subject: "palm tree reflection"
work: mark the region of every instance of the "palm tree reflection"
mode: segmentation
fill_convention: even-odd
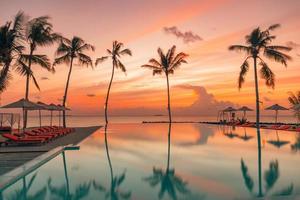
[[[292,151],[297,152],[299,149],[300,151],[300,134],[298,133],[296,140],[297,141],[293,144],[291,146]]]
[[[252,196],[255,197],[277,196],[287,196],[292,194],[293,190],[293,183],[292,183],[286,187],[278,191],[273,192],[270,195],[270,191],[276,183],[280,177],[279,164],[278,160],[274,160],[269,163],[269,167],[264,173],[264,177],[265,187],[263,191],[262,182],[262,167],[261,144],[260,137],[258,137],[258,192],[257,194],[254,190],[254,183],[253,179],[249,173],[248,168],[242,157],[241,162],[241,170],[243,177],[245,185]],[[260,134],[258,129],[258,136]]]
[[[169,123],[168,142],[168,150],[167,165],[166,170],[160,169],[159,169],[155,167],[153,169],[152,175],[143,179],[145,181],[149,183],[151,187],[156,187],[159,183],[160,185],[160,190],[158,195],[159,199],[163,198],[165,193],[167,192],[167,193],[171,199],[176,200],[177,198],[177,192],[183,195],[191,194],[187,186],[187,182],[185,182],[182,178],[175,174],[175,169],[170,168],[170,161],[171,131],[171,123]]]
[[[106,152],[110,170],[111,181],[109,189],[100,184],[95,181],[93,183],[94,188],[99,191],[101,192],[105,192],[105,199],[118,200],[126,200],[131,199],[131,191],[121,191],[120,188],[121,184],[125,181],[126,176],[126,172],[124,171],[122,174],[118,175],[114,175],[113,170],[112,164],[110,156],[109,151],[107,136],[107,125],[106,123],[104,131]]]
[[[27,185],[26,181],[26,177],[25,175],[22,179],[23,184],[23,188],[15,190],[7,199],[10,200],[37,200],[44,199],[46,198],[47,190],[46,186],[43,187],[36,192],[32,195],[29,195],[28,193],[32,186],[32,185],[36,178],[37,174],[36,172],[30,179],[28,185]],[[0,198],[1,200],[2,198],[2,197]]]
[[[66,183],[60,186],[56,186],[56,187],[52,184],[52,180],[51,176],[48,180],[48,188],[50,192],[51,196],[51,199],[71,200],[78,200],[83,199],[89,195],[91,183],[89,182],[85,182],[80,184],[75,187],[75,193],[73,194],[70,193],[70,189],[69,180],[67,169],[67,164],[65,156],[65,152],[63,151],[62,153],[64,168],[65,179]]]

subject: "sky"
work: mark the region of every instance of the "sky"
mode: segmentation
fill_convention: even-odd
[[[93,60],[106,55],[106,49],[111,48],[113,39],[124,43],[124,47],[132,49],[133,57],[123,57],[122,60],[127,69],[126,74],[118,70],[115,75],[112,87],[109,105],[109,112],[114,115],[129,115],[166,114],[167,99],[166,80],[164,76],[152,76],[152,71],[139,67],[147,63],[150,58],[157,58],[157,48],[160,47],[166,51],[173,45],[177,45],[177,52],[184,52],[189,54],[188,63],[183,65],[170,77],[171,93],[171,103],[174,115],[215,115],[217,111],[228,106],[239,106],[246,105],[255,109],[254,75],[252,64],[242,90],[238,89],[237,81],[241,64],[245,58],[244,54],[228,51],[228,46],[234,44],[244,44],[244,37],[257,27],[266,28],[270,25],[277,23],[281,23],[281,28],[273,32],[277,37],[273,44],[292,46],[293,50],[289,54],[293,59],[286,67],[266,59],[276,76],[276,89],[267,88],[263,80],[259,80],[259,86],[262,109],[277,102],[288,107],[288,92],[295,92],[299,90],[300,80],[300,1],[294,0],[209,0],[153,0],[149,1],[139,0],[38,0],[0,0],[0,25],[10,20],[21,9],[31,17],[36,17],[46,15],[50,16],[55,30],[68,38],[78,36],[96,47],[95,52],[86,52]],[[103,114],[105,97],[112,69],[111,61],[106,61],[93,69],[80,66],[76,63],[72,73],[67,103],[72,109],[72,114]],[[61,103],[69,67],[63,64],[55,67],[57,72],[53,74],[33,65],[33,70],[42,90],[37,90],[31,82],[30,91],[30,100],[56,104]],[[1,105],[23,98],[25,94],[25,78],[13,72],[13,78],[7,90],[1,96]],[[45,54],[53,61],[57,44],[50,47],[39,47],[36,53]]]

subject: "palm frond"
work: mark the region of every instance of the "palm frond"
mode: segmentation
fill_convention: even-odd
[[[274,29],[280,28],[281,25],[279,24],[274,24],[270,26],[269,26],[268,30],[276,30]]]
[[[97,58],[95,64],[96,67],[98,64],[103,62],[108,59],[108,56],[104,56],[104,57]]]
[[[249,54],[251,52],[251,48],[247,46],[241,45],[232,45],[228,47],[228,50],[232,51],[245,52]]]
[[[117,64],[116,67],[121,69],[123,73],[124,72],[125,74],[126,70],[126,69],[123,63],[119,60],[117,60]]]
[[[247,58],[243,63],[240,68],[241,69],[240,72],[238,80],[238,88],[241,89],[243,84],[245,81],[245,77],[247,73],[249,70],[249,64],[247,60]]]
[[[66,63],[64,64],[69,64],[71,60],[70,56],[68,55],[70,54],[66,54],[60,57],[56,58],[55,59],[53,63],[53,66],[55,66],[59,64]]]
[[[9,85],[9,82],[12,78],[9,67],[5,66],[7,67],[2,68],[0,74],[0,93],[1,93],[6,90],[6,89]]]
[[[290,56],[279,51],[268,48],[265,48],[264,51],[264,55],[268,58],[280,63],[284,65],[285,66],[287,66],[287,61],[291,60],[291,57]]]
[[[132,53],[130,49],[124,49],[123,51],[122,49],[119,53],[119,55],[127,55],[132,56]]]
[[[32,64],[35,64],[40,66],[45,69],[49,71],[53,71],[52,67],[51,66],[50,60],[47,55],[39,55],[35,54],[31,56],[31,60]],[[27,62],[28,64],[30,57],[30,55],[28,55],[22,54],[20,58],[21,60]]]
[[[77,51],[81,51],[79,52],[87,50],[95,51],[95,47],[92,45],[86,43],[77,49],[79,50]]]
[[[147,68],[155,70],[161,70],[163,69],[155,65],[149,64],[145,64],[140,67]]]
[[[61,41],[61,42],[58,47],[55,53],[57,55],[55,56],[60,56],[64,54],[69,53],[70,55],[71,51],[71,47],[68,45],[64,43],[66,42]]]
[[[276,45],[272,46],[267,46],[267,48],[278,51],[290,51],[293,49],[291,47]]]
[[[160,63],[155,59],[153,58],[149,60],[149,63],[154,66],[158,67],[162,67],[161,63]]]
[[[80,65],[84,65],[88,67],[89,66],[93,67],[93,64],[92,59],[88,56],[82,53],[78,53],[78,57],[79,63]]]
[[[261,78],[262,78],[266,81],[266,85],[269,87],[272,87],[274,90],[275,84],[275,75],[269,67],[265,62],[262,61],[258,64],[262,66],[260,70],[260,74]]]

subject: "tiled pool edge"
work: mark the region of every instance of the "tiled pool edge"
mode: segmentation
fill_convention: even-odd
[[[55,157],[61,153],[67,148],[74,145],[69,145],[71,146],[63,146],[57,147],[41,155],[26,163],[21,166],[16,168],[9,172],[3,175],[1,175],[0,180],[0,192],[2,191],[12,184],[19,180],[19,178],[33,171],[47,162]]]

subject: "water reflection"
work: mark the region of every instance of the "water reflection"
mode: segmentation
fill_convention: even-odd
[[[276,131],[276,138],[278,139],[274,140],[269,140],[267,141],[268,143],[273,145],[277,147],[278,148],[279,148],[285,145],[291,143],[288,141],[284,140],[280,140],[279,137],[277,129]]]
[[[241,170],[245,185],[248,190],[253,197],[260,197],[258,198],[269,196],[288,196],[292,194],[294,188],[293,183],[279,190],[272,192],[270,192],[280,177],[279,164],[278,160],[274,160],[270,161],[268,169],[264,171],[264,180],[265,186],[263,189],[262,184],[262,161],[260,131],[261,130],[257,129],[257,135],[258,141],[257,139],[258,163],[258,192],[255,192],[254,189],[255,184],[252,177],[249,172],[248,167],[246,163],[242,157],[241,160]]]
[[[297,137],[296,135],[296,140],[294,144],[291,145],[291,147],[292,151],[297,152],[299,149],[300,151],[300,133],[298,133]]]
[[[239,136],[238,134],[234,133],[235,129],[235,126],[223,126],[221,127],[222,129],[223,135],[224,135],[229,138],[232,139]]]
[[[240,136],[241,135],[236,136],[246,142],[247,141],[248,141],[253,138],[253,136],[249,136],[248,137],[247,132],[245,127],[243,127],[244,131],[244,135]]]
[[[21,189],[17,189],[10,194],[7,199],[10,200],[40,200],[45,199],[47,192],[47,188],[48,187],[44,186],[36,192],[33,194],[29,194],[29,192],[33,184],[36,179],[37,173],[35,173],[30,179],[27,185],[26,177],[25,175],[22,179],[22,183],[23,187]]]
[[[205,196],[193,197],[189,189],[188,188],[188,183],[181,178],[180,176],[175,173],[175,169],[174,168],[170,168],[171,146],[171,131],[172,125],[173,124],[169,123],[168,130],[168,148],[167,165],[165,170],[159,168],[153,167],[152,175],[142,179],[149,184],[153,188],[160,184],[160,189],[158,194],[158,198],[161,199],[164,197],[165,193],[172,199],[175,200],[178,198],[178,195],[182,195],[184,197],[188,197],[188,199],[203,199],[204,197]]]
[[[108,161],[110,172],[110,178],[111,176],[110,184],[110,188],[105,188],[102,184],[95,181],[93,181],[93,187],[97,190],[105,193],[105,199],[118,200],[127,200],[131,199],[131,191],[122,191],[120,188],[120,187],[125,180],[126,176],[126,172],[124,171],[122,174],[118,175],[114,175],[112,164],[109,152],[108,140],[107,133],[107,125],[106,123],[104,131],[105,141],[105,145],[106,153]]]
[[[52,183],[52,179],[50,176],[47,183],[51,198],[49,199],[53,199],[70,200],[78,200],[83,199],[89,195],[91,183],[89,182],[87,182],[81,183],[75,186],[75,193],[73,194],[70,193],[70,186],[68,173],[67,168],[67,164],[64,150],[62,153],[62,155],[63,159],[65,184],[64,184],[60,186],[54,186]]]
[[[214,131],[211,127],[207,126],[195,126],[199,129],[198,132],[199,135],[196,141],[195,142],[191,142],[179,143],[179,145],[184,146],[190,146],[199,145],[203,145],[207,144],[208,140],[208,138],[214,136],[215,132]]]

